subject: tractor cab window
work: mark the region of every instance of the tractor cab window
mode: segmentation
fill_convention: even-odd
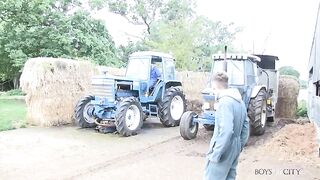
[[[174,80],[175,78],[175,68],[174,61],[173,59],[169,59],[165,58],[164,63],[164,68],[165,72],[164,77],[165,75],[164,79],[169,80]]]
[[[228,61],[228,68],[229,84],[232,85],[243,85],[244,83],[244,65],[243,61]]]
[[[244,75],[244,63],[243,61],[231,60],[227,60],[227,72],[229,79],[229,84],[232,85],[243,85],[245,80]],[[223,60],[217,60],[219,61],[215,61],[213,70],[214,74],[216,72],[223,71]]]
[[[150,59],[148,58],[133,58],[129,60],[126,72],[126,77],[138,80],[147,80],[149,76],[150,70]]]

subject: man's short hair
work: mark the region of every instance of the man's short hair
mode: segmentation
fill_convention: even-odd
[[[226,72],[222,71],[220,72],[218,72],[213,75],[213,81],[217,82],[222,86],[225,88],[228,88],[228,76]]]

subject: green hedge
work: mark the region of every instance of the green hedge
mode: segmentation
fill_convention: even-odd
[[[302,101],[299,101],[297,110],[296,115],[299,117],[307,117],[307,104],[305,100],[300,100]]]
[[[24,96],[25,95],[24,91],[23,93],[21,89],[12,89],[14,90],[10,90],[4,93],[3,95],[8,96]]]

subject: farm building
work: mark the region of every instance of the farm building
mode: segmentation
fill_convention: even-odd
[[[311,49],[309,63],[308,69],[309,71],[308,92],[308,114],[309,118],[315,125],[317,129],[318,136],[317,137],[319,145],[320,146],[320,17],[319,15],[320,11],[320,7],[319,5],[315,30]],[[319,149],[319,157],[320,155],[320,148]]]

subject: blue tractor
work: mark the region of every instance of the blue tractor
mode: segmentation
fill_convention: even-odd
[[[143,51],[145,52],[137,52],[130,55],[126,72],[125,77],[120,77],[109,75],[101,75],[92,78],[93,94],[83,97],[76,106],[75,111],[75,121],[80,127],[87,128],[95,127],[99,129],[105,127],[115,127],[118,133],[122,136],[127,136],[136,135],[141,128],[143,121],[150,117],[159,117],[162,124],[166,127],[178,126],[182,115],[186,109],[186,101],[182,89],[182,83],[177,81],[173,56],[167,54],[155,52]],[[153,68],[157,68],[158,76],[155,81],[151,77]],[[153,80],[154,84],[149,82]]]
[[[246,105],[250,122],[250,131],[252,135],[261,135],[265,133],[266,121],[274,122],[274,112],[278,94],[278,76],[275,67],[275,63],[278,57],[265,55],[217,55],[213,56],[214,60],[212,64],[211,76],[215,73],[221,71],[227,72],[229,79],[229,88],[237,88],[242,96],[242,98]],[[215,94],[211,85],[211,81],[210,79],[207,88],[202,91],[203,100],[204,102],[202,108],[203,112],[199,114],[191,111],[185,112],[181,118],[180,131],[181,136],[187,141],[196,137],[198,130],[199,124],[203,124],[206,130],[214,130],[215,118]]]

